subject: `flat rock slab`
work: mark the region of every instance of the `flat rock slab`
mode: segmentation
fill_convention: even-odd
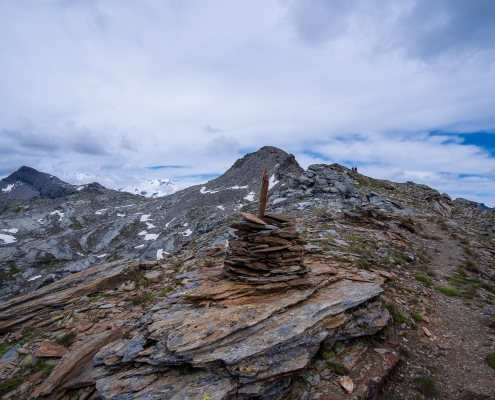
[[[60,358],[69,353],[68,349],[49,340],[44,340],[34,355],[34,356],[40,358],[49,357],[53,357]]]
[[[242,217],[248,221],[252,222],[256,224],[264,225],[267,223],[253,214],[249,213],[242,212],[240,213],[241,217]]]
[[[258,287],[233,281],[222,276],[220,269],[211,268],[206,271],[189,274],[187,287],[159,303],[142,319],[143,325],[130,340],[121,340],[108,344],[95,356],[93,374],[98,392],[102,399],[199,399],[206,398],[219,399],[236,398],[241,399],[259,396],[266,396],[274,390],[286,390],[292,376],[296,376],[307,368],[323,341],[333,335],[360,335],[370,333],[366,329],[362,329],[345,314],[345,310],[366,302],[383,292],[379,284],[337,278],[335,267],[322,265],[317,267],[318,275],[310,273],[293,287],[284,283],[266,285],[274,291],[262,290]],[[367,328],[377,331],[382,325],[375,325],[372,317]],[[386,321],[389,315],[384,312],[376,317]],[[188,374],[177,374],[186,367]]]

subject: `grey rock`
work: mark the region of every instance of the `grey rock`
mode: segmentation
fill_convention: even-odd
[[[17,349],[18,349],[22,346],[19,344],[17,344],[14,346],[8,351],[4,354],[0,360],[0,364],[11,361],[17,356]]]

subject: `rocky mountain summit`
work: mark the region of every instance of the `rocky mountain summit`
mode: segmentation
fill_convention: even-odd
[[[258,399],[479,399],[495,397],[495,212],[445,195],[425,185],[376,180],[339,165],[314,164],[304,172],[293,156],[273,147],[265,147],[238,160],[225,174],[203,185],[194,186],[162,198],[147,198],[105,189],[99,192],[79,191],[60,198],[3,199],[5,207],[0,216],[1,297],[0,310],[0,396],[5,399]],[[261,175],[266,167],[269,191],[267,210],[257,217]]]

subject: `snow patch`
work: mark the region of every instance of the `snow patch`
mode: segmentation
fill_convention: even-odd
[[[16,242],[17,239],[13,236],[4,234],[0,234],[0,240],[3,240],[4,242],[4,244],[10,244]]]
[[[121,214],[117,213],[117,216],[121,217],[125,217],[125,214]]]
[[[151,223],[147,222],[146,221],[147,227],[147,229],[151,229],[157,227]]]
[[[100,209],[102,210],[98,210],[94,213],[97,215],[102,215],[103,212],[109,209]]]
[[[167,255],[171,254],[165,251],[163,250],[165,249],[158,249],[157,252],[157,260],[161,260],[165,258],[163,256],[164,254]]]
[[[176,218],[175,216],[172,220],[165,224],[165,229],[167,229],[170,223],[172,223]]]
[[[274,174],[270,177],[269,182],[269,190],[276,185],[279,181],[276,180]]]
[[[205,186],[204,186],[200,189],[200,193],[202,194],[206,194],[211,193],[211,194],[219,192],[221,190],[207,190]]]
[[[132,187],[130,183],[127,187],[120,188],[117,190],[131,193],[136,194],[150,198],[164,197],[173,193],[177,190],[177,186],[171,180],[167,179],[154,179],[140,178],[139,181],[132,185]]]
[[[78,191],[80,191],[84,189],[87,185],[81,185],[83,186],[79,186],[75,189]]]
[[[144,222],[148,221],[150,216],[152,215],[150,214],[143,214],[140,219],[140,222]]]
[[[43,219],[38,219],[37,222],[41,224],[43,224]]]
[[[230,188],[231,189],[241,189],[248,188],[248,185],[244,186],[240,186],[236,185]]]
[[[10,184],[5,188],[1,190],[6,193],[10,192],[13,188],[14,188],[15,184]]]
[[[101,255],[95,256],[98,258],[102,258],[106,256],[107,254],[106,253]]]
[[[144,240],[154,240],[160,235],[158,234],[150,234],[145,230],[144,230],[137,234],[143,236],[144,236]]]
[[[14,233],[14,234],[18,232],[18,229],[14,228],[9,228],[11,229],[1,229],[5,232]]]
[[[29,278],[28,281],[33,281],[37,279],[41,278],[41,275],[36,275],[36,276]]]
[[[60,212],[62,211],[57,210],[52,212],[48,215],[52,215],[56,214],[59,216],[59,220],[60,222],[63,218],[65,213]]]
[[[254,191],[250,191],[248,195],[244,197],[244,199],[250,201],[254,201],[255,192]]]
[[[223,205],[220,205],[216,207],[219,208],[221,210],[225,210],[225,207]]]
[[[134,247],[135,249],[139,248],[143,248],[144,246],[144,244],[142,244]]]
[[[187,237],[185,236],[190,236],[192,234],[192,230],[191,229],[187,229],[186,231],[180,233],[181,235]]]

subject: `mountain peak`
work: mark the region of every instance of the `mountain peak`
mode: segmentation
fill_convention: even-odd
[[[9,199],[22,200],[27,200],[38,197],[45,199],[54,199],[64,197],[84,191],[95,193],[106,189],[98,183],[94,183],[82,186],[75,186],[61,180],[55,176],[47,173],[41,172],[31,167],[23,166],[16,171],[0,181],[0,193]]]

